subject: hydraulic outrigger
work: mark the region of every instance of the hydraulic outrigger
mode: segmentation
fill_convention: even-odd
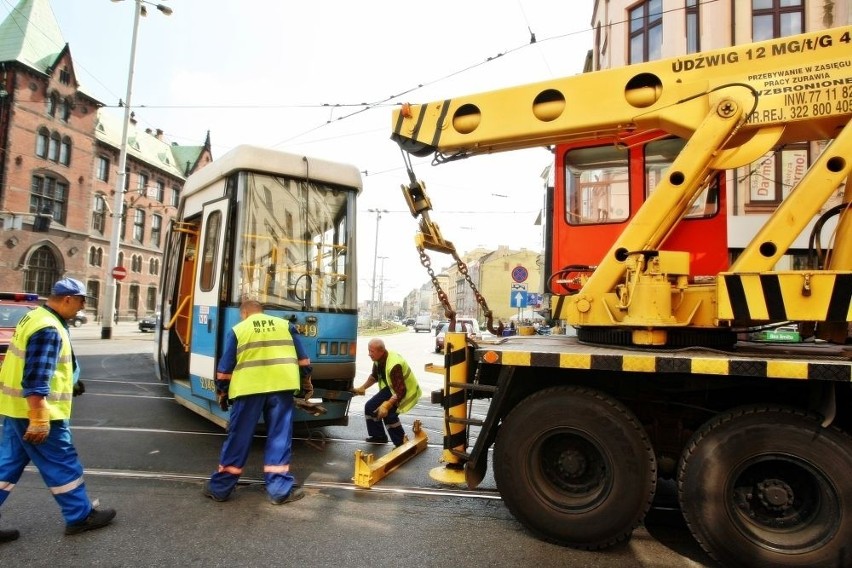
[[[373,454],[365,454],[359,448],[355,453],[355,468],[353,480],[356,486],[367,489],[385,477],[405,463],[426,449],[428,442],[428,438],[422,429],[420,420],[415,420],[413,426],[414,440],[409,440],[407,436],[402,444],[384,456],[375,461]]]

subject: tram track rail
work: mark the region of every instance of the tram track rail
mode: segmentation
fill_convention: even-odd
[[[471,490],[432,488],[411,486],[407,487],[393,486],[374,486],[369,489],[358,487],[354,483],[323,481],[297,483],[298,487],[310,489],[335,489],[356,492],[429,496],[436,497],[449,497],[488,500],[501,500],[498,490]],[[209,479],[209,475],[154,471],[112,469],[97,468],[86,468],[85,476],[119,479],[133,479],[172,482],[202,482]],[[259,486],[264,484],[264,480],[259,478],[242,477],[238,486]],[[36,468],[32,466],[27,466],[26,471],[33,473],[38,473]]]

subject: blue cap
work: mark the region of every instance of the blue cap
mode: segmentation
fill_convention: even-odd
[[[54,295],[63,296],[87,296],[84,284],[78,280],[66,277],[56,282],[51,293]]]

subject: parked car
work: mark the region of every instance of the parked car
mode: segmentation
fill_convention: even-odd
[[[479,326],[478,321],[472,318],[457,318],[455,327],[456,331],[464,331],[470,339],[481,340],[482,336]],[[449,326],[449,322],[444,322],[436,329],[435,346],[435,352],[440,353],[444,351],[445,335]]]
[[[411,317],[409,317],[402,320],[402,324],[406,326],[413,326],[415,322],[415,318]]]
[[[9,346],[12,336],[17,325],[20,320],[26,313],[42,304],[42,302],[38,295],[33,293],[6,293],[0,292],[0,364],[1,366]]]
[[[83,310],[79,310],[73,317],[68,319],[67,321],[70,326],[77,327],[88,322],[88,318],[86,312]]]
[[[431,316],[427,315],[421,315],[417,316],[413,325],[414,332],[426,331],[428,333],[432,328],[432,321]]]
[[[140,332],[146,332],[155,330],[158,324],[160,317],[160,313],[155,314],[146,316],[139,320],[138,325]]]

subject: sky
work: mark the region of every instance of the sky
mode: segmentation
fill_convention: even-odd
[[[593,0],[435,0],[428,2],[317,0],[310,2],[271,0],[160,0],[174,11],[167,17],[150,5],[139,27],[131,104],[140,128],[163,129],[166,140],[184,145],[201,145],[210,130],[214,160],[239,144],[252,144],[355,165],[363,174],[364,189],[358,204],[359,300],[371,299],[375,251],[385,259],[376,263],[376,289],[383,282],[384,301],[397,301],[430,280],[413,244],[418,222],[410,215],[399,186],[409,183],[399,147],[390,140],[392,110],[403,102],[420,103],[578,74],[593,43],[590,24]],[[431,165],[430,158],[411,158],[416,176],[424,182],[433,206],[431,218],[461,254],[478,247],[541,250],[541,228],[534,224],[543,200],[542,172],[552,161],[546,149],[530,149],[472,158],[438,166]],[[50,0],[72,58],[82,88],[121,117],[118,101],[125,98],[133,23],[133,0]],[[429,252],[435,272],[453,263],[450,256]],[[0,17],[6,17],[18,0],[0,0]],[[378,224],[370,208],[387,210]]]

